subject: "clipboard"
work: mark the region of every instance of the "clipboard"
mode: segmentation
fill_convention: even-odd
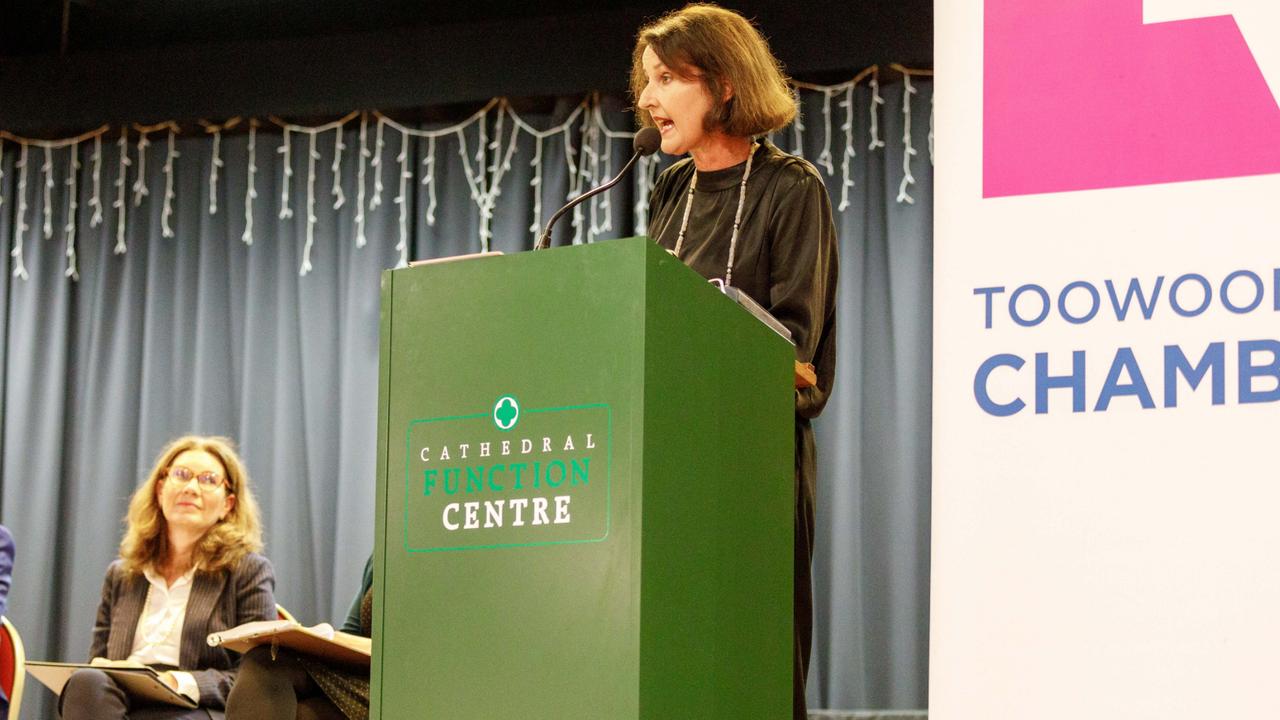
[[[344,664],[368,667],[371,663],[371,639],[337,633],[327,622],[308,628],[289,620],[276,620],[251,622],[231,629],[210,634],[207,639],[210,646],[220,646],[235,652],[244,653],[256,646],[267,644],[279,647],[287,647],[312,656]]]
[[[65,663],[34,661],[28,660],[25,665],[28,673],[59,696],[72,674],[81,669],[95,669],[104,672],[134,698],[191,709],[198,707],[198,703],[168,686],[160,678],[160,673],[150,667],[115,667],[107,665],[93,665],[85,663]]]

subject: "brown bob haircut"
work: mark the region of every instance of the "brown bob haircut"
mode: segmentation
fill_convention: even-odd
[[[796,96],[780,64],[770,51],[767,41],[750,22],[735,12],[710,4],[695,3],[668,14],[640,29],[634,49],[631,76],[631,90],[640,126],[654,125],[649,113],[638,108],[639,98],[648,82],[641,58],[646,48],[652,48],[664,65],[683,78],[699,78],[711,96],[712,106],[704,121],[704,131],[721,131],[730,136],[754,137],[778,130],[788,125],[798,112]],[[733,95],[726,100],[725,93],[730,87]]]
[[[226,482],[223,492],[237,499],[225,518],[205,532],[193,549],[193,563],[202,570],[212,572],[229,568],[250,552],[260,552],[262,548],[259,510],[250,488],[250,477],[228,438],[189,435],[175,439],[162,450],[153,468],[133,494],[126,517],[127,527],[120,548],[120,557],[127,572],[140,573],[149,568],[156,569],[166,560],[169,552],[167,525],[157,497],[160,485],[176,457],[189,450],[202,450],[217,458],[224,470]]]

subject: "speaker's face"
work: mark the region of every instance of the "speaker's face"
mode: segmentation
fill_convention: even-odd
[[[645,48],[642,61],[648,82],[637,100],[638,108],[647,112],[662,136],[661,148],[666,154],[677,155],[695,152],[702,148],[709,138],[705,128],[706,117],[713,105],[711,97],[700,75],[687,73],[681,74],[666,66],[651,48]]]

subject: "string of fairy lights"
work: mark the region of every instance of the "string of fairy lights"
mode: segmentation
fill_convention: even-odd
[[[354,169],[356,194],[352,216],[355,247],[366,247],[368,214],[382,209],[387,188],[383,174],[392,172],[399,267],[409,263],[410,189],[416,175],[427,197],[422,217],[429,228],[436,225],[438,205],[438,140],[455,140],[468,193],[478,218],[477,241],[482,252],[490,250],[496,209],[522,137],[532,138],[529,232],[535,242],[548,215],[543,190],[546,169],[562,162],[567,180],[566,201],[609,179],[615,171],[614,146],[633,135],[630,129],[608,127],[599,95],[592,93],[552,127],[540,128],[517,112],[506,98],[494,98],[459,123],[428,129],[409,127],[378,111],[358,111],[321,125],[302,125],[271,116],[265,120],[280,132],[275,154],[281,166],[277,218],[304,224],[299,275],[311,273],[319,203],[327,202],[334,212],[348,204],[342,168]],[[51,240],[55,233],[53,192],[60,174],[68,196],[62,224],[65,277],[78,281],[77,238],[81,191],[88,193],[89,228],[107,223],[106,193],[113,193],[115,255],[126,254],[130,204],[136,210],[151,199],[147,162],[161,162],[160,231],[164,238],[174,238],[175,168],[180,125],[168,120],[154,125],[104,126],[73,137],[49,140],[24,137],[0,130],[0,208],[6,204],[5,153],[16,152],[16,205],[10,245],[13,277],[29,279],[25,263],[26,241]],[[820,128],[810,129],[800,116],[776,143],[803,157],[806,133],[822,132],[821,149],[812,161],[839,185],[837,211],[849,208],[860,124],[865,130],[867,152],[886,148],[880,129],[881,96],[880,69],[873,65],[846,81],[831,85],[794,83],[802,98],[812,93],[820,103]],[[224,132],[247,125],[241,242],[252,246],[256,235],[254,207],[263,200],[256,189],[262,154],[262,120],[234,117],[219,123],[200,121],[199,126],[211,142],[206,213],[219,214],[219,182],[226,171],[222,143]],[[895,201],[913,205],[914,165],[918,161],[912,127],[912,104],[918,94],[915,82],[933,72],[891,65],[902,77],[903,175]],[[570,220],[574,245],[593,241],[613,233],[613,199],[605,192],[576,207]],[[635,233],[645,234],[649,197],[659,166],[656,155],[641,159],[636,168]],[[296,217],[293,197],[295,137],[305,137],[305,200]],[[104,188],[103,144],[114,137],[118,152],[110,188]],[[322,143],[332,148],[326,200],[317,197]],[[866,123],[855,122],[855,90],[864,84],[871,94]],[[416,171],[409,161],[411,139],[426,151]],[[928,162],[933,164],[933,99],[929,99]],[[400,135],[399,150],[394,158],[386,155],[388,133]],[[28,218],[34,192],[41,192],[41,218]],[[544,153],[549,140],[560,138],[560,158]],[[87,177],[82,180],[81,145],[89,145]],[[353,129],[358,146],[348,153],[347,132]],[[153,135],[162,145],[162,152],[151,151]]]

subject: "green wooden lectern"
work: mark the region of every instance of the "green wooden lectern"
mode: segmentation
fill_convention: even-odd
[[[793,347],[668,253],[642,237],[580,246],[387,271],[382,280],[372,717],[390,720],[660,720],[788,718],[792,709]]]

